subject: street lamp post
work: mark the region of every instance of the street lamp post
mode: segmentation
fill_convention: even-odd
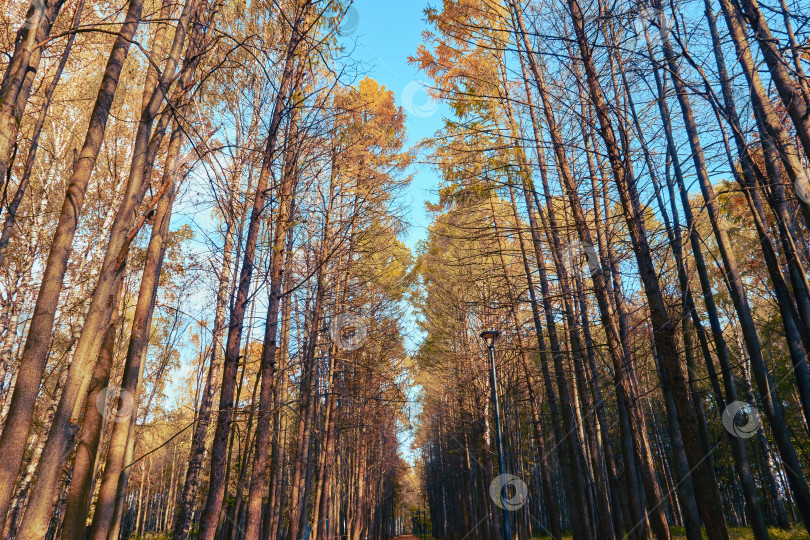
[[[497,388],[497,379],[495,366],[494,349],[494,343],[499,334],[498,330],[486,330],[481,332],[480,336],[485,342],[489,350],[490,366],[490,380],[492,391],[492,397],[494,406],[495,430],[496,444],[499,464],[500,474],[505,474],[506,470],[502,442],[501,423],[500,419],[499,402]],[[508,510],[502,505],[503,519],[503,531],[505,540],[511,540],[511,531]],[[502,491],[505,487],[506,486],[502,486]]]

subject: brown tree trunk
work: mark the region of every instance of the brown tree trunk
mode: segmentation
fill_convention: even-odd
[[[83,146],[70,179],[42,279],[42,283],[33,312],[8,415],[0,441],[0,454],[5,457],[0,464],[0,529],[7,513],[12,491],[22,462],[26,438],[49,348],[56,311],[73,239],[90,177],[103,140],[110,108],[132,40],[139,23],[143,4],[143,0],[130,0],[124,23],[114,44],[106,66]]]
[[[538,409],[538,401],[529,368],[530,362],[523,366],[530,396],[533,424],[538,448],[544,500],[549,521],[550,531],[553,540],[561,540],[562,534],[558,505],[553,490],[554,486],[549,469],[548,460]],[[516,224],[518,238],[531,301],[534,311],[536,311],[536,301],[530,264],[520,226]],[[518,211],[512,187],[510,185],[510,196],[515,222],[519,223]]]
[[[86,395],[89,379],[87,371],[92,368],[104,334],[100,331],[110,321],[114,282],[123,278],[129,246],[145,220],[145,216],[136,224],[137,214],[149,183],[150,174],[169,117],[168,113],[163,115],[154,135],[150,138],[152,123],[164,98],[165,84],[172,78],[185,42],[186,33],[196,0],[190,0],[184,5],[166,67],[159,76],[156,67],[149,70],[144,84],[143,107],[134,145],[133,156],[126,192],[113,224],[99,277],[94,289],[87,315],[68,373],[68,377],[46,445],[33,496],[22,524],[23,531],[36,537],[38,530],[46,528],[53,505],[59,474],[66,458],[69,441],[65,429],[76,416],[75,409]],[[162,57],[163,46],[162,37],[156,37],[153,53],[158,57]],[[181,89],[187,82],[194,64],[186,64],[180,84]]]
[[[664,36],[664,53],[682,111],[687,135],[689,140],[696,171],[703,197],[723,261],[723,268],[738,315],[745,332],[755,331],[752,318],[743,287],[737,261],[730,248],[730,241],[721,217],[714,190],[709,179],[702,148],[698,136],[698,130],[687,95],[688,90],[680,75],[669,39]],[[810,422],[810,369],[807,365],[804,352],[800,349],[791,348],[791,354],[805,416]],[[756,334],[750,338],[756,340]]]
[[[765,128],[764,137],[770,137],[778,151],[786,171],[794,185],[807,177],[800,161],[799,153],[769,98],[769,94],[763,85],[751,52],[744,26],[743,16],[734,3],[729,0],[720,0],[720,5],[729,30],[729,35],[735,47],[737,60],[747,81],[752,104]],[[810,205],[799,196],[799,204],[802,209],[806,222],[810,225]],[[805,147],[806,152],[810,151]]]
[[[170,142],[164,176],[167,186],[157,206],[151,236],[147,248],[145,265],[134,315],[121,386],[133,399],[135,403],[139,402],[142,366],[146,355],[159,280],[164,258],[173,202],[176,191],[175,181],[177,174],[180,146],[183,136],[182,130],[174,128]],[[122,473],[131,423],[136,422],[134,413],[118,420],[112,428],[111,440],[97,503],[95,508],[90,538],[106,538],[112,521],[119,481],[123,480]]]
[[[296,450],[297,454],[291,487],[292,491],[290,525],[288,536],[289,540],[299,540],[305,513],[305,506],[309,505],[308,492],[305,486],[307,477],[311,467],[311,441],[315,394],[318,384],[318,379],[316,371],[316,354],[324,293],[322,271],[319,270],[316,287],[314,305],[311,311],[308,334],[301,371],[301,390],[299,412],[299,421]]]
[[[715,351],[720,363],[728,402],[736,401],[736,392],[728,349],[721,326],[702,251],[702,243],[698,235],[687,194],[670,122],[665,120],[664,127],[668,148],[673,163],[692,247],[692,252],[703,292],[703,297],[709,319],[715,345]],[[679,278],[684,294],[686,309],[690,314],[697,331],[709,375],[713,384],[718,411],[722,411],[725,407],[726,402],[720,389],[714,369],[712,357],[691,293],[688,289],[687,277],[680,243],[680,229],[677,223],[677,212],[674,201],[675,197],[671,182],[668,177],[667,181],[674,218],[676,221],[673,246],[679,266]],[[767,538],[768,535],[759,506],[756,487],[752,478],[743,440],[729,434],[729,442],[732,447],[736,470],[742,484],[746,505],[746,511],[757,538]],[[659,99],[658,103],[662,118],[671,118],[665,99]],[[719,47],[713,16],[709,10],[707,13],[714,42]],[[659,70],[653,70],[659,95],[665,94]],[[717,65],[721,71],[721,83],[724,87],[725,95],[727,80],[724,63],[720,60]],[[684,326],[684,332],[688,337],[688,330]],[[707,9],[711,9],[707,3]]]
[[[324,387],[326,392],[326,406],[323,416],[322,440],[318,457],[316,473],[317,473],[312,522],[314,526],[310,534],[311,540],[316,540],[319,536],[326,540],[325,531],[322,522],[327,510],[326,502],[331,476],[331,463],[334,458],[335,418],[335,408],[336,394],[335,387],[338,370],[339,351],[334,341],[329,349],[329,369],[326,382]],[[335,186],[336,176],[334,171],[330,178],[329,200],[324,218],[324,230],[318,257],[314,263],[322,267],[326,264],[327,247],[331,240],[330,231],[335,194]],[[345,269],[341,306],[345,301],[350,273],[354,229],[352,229],[347,267]],[[318,277],[321,282],[321,272],[319,268]],[[332,316],[338,315],[333,312]]]
[[[277,95],[264,153],[261,172],[257,185],[249,224],[243,261],[240,273],[235,302],[231,312],[224,364],[223,380],[211,461],[211,473],[207,497],[200,524],[199,535],[200,540],[213,540],[215,534],[224,497],[228,434],[230,429],[237,366],[241,345],[241,338],[251,279],[254,267],[254,259],[259,230],[263,217],[269,177],[276,150],[282,119],[287,111],[295,68],[295,56],[303,36],[302,26],[307,17],[311,4],[310,0],[305,0],[295,17],[281,81]]]
[[[69,539],[83,540],[85,536],[85,529],[93,491],[93,480],[98,449],[105,419],[115,419],[115,415],[103,414],[97,403],[99,396],[106,400],[106,393],[110,391],[109,382],[111,366],[115,351],[115,338],[120,311],[116,308],[116,313],[111,320],[105,334],[98,361],[96,365],[85,405],[85,412],[80,440],[76,452],[65,513],[65,519],[62,525],[62,538]]]
[[[14,52],[10,59],[0,87],[0,189],[8,184],[13,157],[16,152],[17,143],[16,138],[40,63],[44,46],[48,41],[53,25],[65,0],[46,1],[39,3],[32,3],[28,8],[25,22],[17,33]]]
[[[577,0],[567,0],[582,61],[586,70],[588,90],[599,120],[600,132],[605,144],[614,178],[618,189],[650,311],[656,349],[662,362],[662,366],[672,383],[672,392],[691,470],[695,473],[693,477],[703,519],[710,537],[720,539],[728,537],[717,486],[709,481],[710,473],[701,448],[695,415],[690,403],[686,384],[681,367],[675,337],[675,327],[669,317],[652,260],[646,231],[642,220],[635,182],[629,163],[621,157],[594,64],[585,34],[581,9]]]
[[[625,396],[629,414],[628,419],[634,441],[634,445],[648,500],[648,506],[653,517],[652,524],[657,538],[669,538],[668,527],[661,503],[661,496],[650,457],[649,443],[645,434],[643,416],[634,399],[636,393],[625,373],[625,357],[620,354],[625,348],[619,345],[622,341],[609,307],[610,303],[608,298],[601,271],[591,269],[594,285],[614,367],[615,376],[624,389],[621,395]],[[534,76],[551,136],[561,181],[568,195],[580,238],[585,246],[590,246],[593,250],[593,244],[578,197],[551,105],[547,96],[544,78],[532,55],[527,53],[528,62]],[[519,9],[513,5],[513,11],[523,37],[524,50],[530,51],[530,45],[525,36],[525,26]],[[540,162],[541,175],[545,174],[544,164]],[[539,145],[539,133],[536,128],[535,137]]]
[[[23,172],[14,195],[8,204],[0,238],[0,268],[2,267],[10,240],[13,227],[16,220],[16,214],[29,184],[35,162],[38,146],[38,142],[45,122],[52,97],[70,54],[77,33],[70,33],[61,55],[60,60],[52,79],[46,89],[39,115],[33,129],[30,145]],[[74,29],[79,26],[84,5],[84,0],[79,0],[76,9],[73,22]],[[0,157],[0,185],[4,184],[2,180],[5,168]]]
[[[773,36],[766,19],[760,8],[757,0],[740,0],[744,15],[753,30],[753,35],[757,42],[770,72],[771,78],[794,125],[798,137],[804,147],[806,156],[810,159],[810,107],[800,84],[793,80],[788,69],[789,62],[783,57],[778,45],[778,40]]]
[[[573,276],[569,275],[562,253],[563,248],[559,236],[553,205],[547,205],[548,225],[543,220],[543,225],[551,246],[559,279],[558,283],[561,289],[563,307],[569,331],[569,341],[572,352],[572,360],[576,366],[581,367],[584,359],[584,347],[580,326],[575,317],[571,287]],[[598,509],[600,514],[596,524],[591,524],[592,534],[599,527],[600,538],[613,539],[612,521],[610,517],[609,503],[606,492],[603,491],[597,494]],[[506,110],[514,140],[519,140],[515,121],[512,116],[511,110],[507,106]],[[529,178],[530,174],[525,163],[519,158],[524,178]],[[570,434],[573,426],[578,424],[580,431],[583,425],[572,417],[572,426],[565,425]],[[577,449],[581,445],[575,444],[573,458],[579,461],[583,459]],[[583,480],[579,491],[584,494],[587,483]],[[582,473],[588,473],[581,466]],[[576,390],[576,385],[572,383],[572,388]],[[493,206],[493,219],[495,219]],[[509,96],[505,96],[508,102]]]
[[[280,368],[277,372],[278,381],[275,386],[275,414],[273,430],[274,438],[273,463],[268,504],[269,519],[265,518],[262,539],[277,538],[281,519],[281,511],[283,496],[283,483],[286,464],[286,408],[288,371],[290,367],[289,356],[290,318],[292,302],[290,281],[293,258],[294,229],[290,229],[287,234],[287,241],[285,249],[285,265],[283,271],[285,286],[289,290],[284,294],[287,299],[282,303],[281,314],[281,338],[280,343],[281,359]]]
[[[190,528],[205,449],[205,439],[211,419],[211,409],[219,383],[219,373],[223,355],[222,341],[225,330],[225,320],[231,282],[236,222],[235,216],[229,210],[224,217],[226,229],[222,254],[222,266],[219,274],[210,357],[206,378],[195,420],[189,453],[188,464],[182,490],[178,493],[177,512],[174,520],[172,536],[176,540],[185,540]],[[231,178],[229,199],[225,207],[230,209],[234,207],[238,177],[235,172]]]
[[[335,387],[338,370],[338,359],[337,348],[333,346],[331,352],[330,370],[328,377],[328,392],[326,408],[324,415],[324,428],[325,436],[318,466],[319,474],[316,487],[313,520],[314,528],[310,537],[313,540],[321,539],[327,540],[326,519],[328,508],[329,492],[331,483],[332,467],[335,456],[335,430],[336,417],[335,405],[337,392]]]
[[[292,163],[288,170],[291,174],[286,174],[277,192],[278,213],[276,217],[273,231],[272,250],[269,273],[270,279],[269,301],[261,360],[261,385],[256,433],[256,449],[249,492],[245,533],[246,538],[258,538],[262,519],[262,501],[267,487],[266,470],[273,402],[273,392],[275,384],[275,376],[279,311],[282,298],[282,281],[285,241],[293,219],[292,210],[297,168]],[[294,140],[287,144],[297,144]]]

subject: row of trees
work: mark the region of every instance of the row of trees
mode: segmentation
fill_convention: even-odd
[[[690,540],[729,538],[731,526],[748,527],[755,539],[767,539],[775,528],[810,528],[810,493],[807,480],[810,425],[810,291],[807,269],[810,262],[810,187],[806,167],[810,153],[810,87],[806,4],[736,0],[637,3],[572,0],[534,2],[458,0],[425,11],[434,28],[412,59],[432,80],[434,94],[447,102],[455,116],[428,145],[443,182],[433,224],[418,257],[420,324],[427,336],[417,354],[418,382],[425,390],[417,446],[421,452],[421,474],[434,536],[441,538],[501,538],[501,507],[507,509],[520,539],[539,533],[557,538],[568,528],[576,539],[671,538],[677,525]],[[477,333],[492,326],[503,332],[496,346],[507,471],[494,466],[493,414],[485,348]],[[506,490],[500,491],[495,472],[514,474]]]
[[[352,538],[392,536],[399,515],[407,466],[398,455],[398,432],[403,423],[406,362],[398,320],[410,254],[398,238],[403,229],[398,199],[411,157],[403,148],[404,118],[390,91],[356,75],[356,66],[344,56],[337,32],[349,5],[301,0],[244,3],[213,0],[129,0],[125,3],[46,0],[25,5],[18,20],[4,20],[0,128],[0,178],[3,225],[0,241],[0,416],[0,530],[3,538],[115,538],[158,533],[175,538],[324,538],[338,534]]]

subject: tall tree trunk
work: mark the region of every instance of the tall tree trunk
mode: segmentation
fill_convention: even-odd
[[[762,52],[773,82],[786,109],[794,125],[798,137],[804,147],[806,156],[810,160],[810,106],[800,84],[793,80],[788,69],[789,63],[782,55],[778,41],[773,35],[757,0],[740,0],[744,15],[753,30],[753,34]],[[809,179],[805,175],[805,182]]]
[[[693,256],[703,292],[703,298],[706,308],[715,345],[715,351],[720,363],[728,402],[736,401],[736,392],[728,349],[723,333],[702,251],[702,243],[695,224],[672,131],[670,121],[664,120],[664,126],[668,151],[671,157],[691,243]],[[750,521],[753,525],[755,535],[759,538],[767,538],[767,534],[758,502],[756,487],[753,482],[743,441],[728,433],[735,461],[735,468],[741,481],[746,502],[746,510]],[[676,224],[673,244],[679,264],[679,277],[684,294],[687,309],[698,332],[705,361],[712,381],[716,381],[713,362],[691,292],[687,290],[688,284],[680,244],[680,229],[677,223],[677,212],[674,201],[675,197],[671,182],[668,177],[667,183]],[[716,385],[714,393],[719,412],[723,410],[726,402],[719,387]],[[667,103],[664,99],[659,99],[658,104],[662,118],[669,119],[670,115]],[[666,95],[659,70],[653,70],[659,95]],[[709,20],[713,35],[715,34],[713,21]],[[724,73],[724,64],[718,64]]]
[[[83,420],[81,437],[76,451],[65,513],[65,519],[62,525],[62,538],[83,540],[85,536],[85,529],[93,491],[93,480],[95,468],[98,458],[97,454],[105,420],[110,419],[115,420],[115,416],[108,413],[105,406],[102,410],[97,403],[100,397],[109,403],[108,393],[115,390],[108,386],[112,361],[115,353],[115,338],[120,311],[116,307],[116,313],[111,320],[105,335],[93,376],[85,405],[85,415]]]
[[[69,446],[66,428],[76,416],[75,409],[86,395],[89,382],[88,372],[93,366],[104,334],[100,331],[110,320],[114,285],[116,281],[122,279],[130,244],[145,221],[145,215],[135,224],[138,211],[148,186],[152,168],[169,117],[169,113],[163,114],[154,135],[149,139],[153,121],[164,98],[165,86],[173,76],[186,40],[186,32],[197,0],[189,0],[183,7],[165,69],[159,74],[154,66],[148,71],[144,88],[141,118],[136,135],[130,172],[125,195],[114,220],[101,270],[91,298],[88,314],[82,329],[68,373],[68,377],[46,445],[33,496],[22,524],[23,534],[35,538],[40,530],[46,527],[53,505],[58,480]],[[153,54],[162,58],[163,45],[162,38],[156,36]],[[194,63],[184,66],[181,88],[187,83]],[[155,195],[156,200],[165,189],[165,185]],[[193,41],[188,47],[193,50]]]
[[[287,392],[288,371],[290,367],[289,342],[291,321],[290,316],[292,304],[290,277],[293,259],[294,229],[290,229],[287,234],[287,241],[285,249],[285,260],[283,274],[288,291],[284,293],[285,300],[282,304],[281,313],[281,337],[280,341],[281,359],[280,368],[277,372],[278,381],[275,386],[275,414],[273,430],[274,434],[274,446],[272,474],[269,488],[268,507],[269,519],[265,518],[262,540],[269,540],[271,535],[280,536],[279,532],[283,494],[283,484],[286,461],[286,408]]]
[[[661,503],[660,488],[657,483],[650,455],[649,443],[643,428],[644,424],[642,412],[634,400],[636,393],[628,376],[624,374],[626,368],[625,355],[619,354],[625,350],[611,310],[604,279],[596,261],[591,261],[595,254],[587,253],[589,264],[603,324],[608,340],[616,378],[624,388],[625,404],[629,413],[628,418],[634,442],[634,446],[648,499],[654,532],[659,539],[669,538],[668,527]],[[527,52],[528,63],[536,82],[536,86],[540,96],[552,140],[560,178],[567,193],[581,242],[592,250],[594,245],[581,206],[550,102],[547,95],[544,78],[532,54]],[[513,11],[522,36],[524,50],[530,51],[530,45],[526,36],[525,28],[519,8],[513,2]],[[541,178],[544,174],[545,168],[539,146],[539,130],[535,127],[535,138],[538,145],[538,156],[540,160]],[[546,183],[544,179],[544,188],[547,192]]]
[[[129,394],[137,405],[139,401],[142,365],[146,356],[160,275],[165,253],[174,197],[177,189],[175,185],[178,172],[179,151],[184,132],[176,126],[171,136],[164,175],[164,181],[167,186],[157,206],[150,239],[146,252],[146,259],[134,315],[121,386],[123,391]],[[126,478],[122,473],[131,424],[135,422],[135,413],[118,419],[112,429],[110,445],[90,534],[90,538],[106,538],[112,522],[119,482]]]
[[[299,423],[296,450],[298,455],[296,459],[292,484],[291,514],[290,519],[289,540],[298,540],[304,525],[305,507],[309,505],[308,491],[305,487],[306,481],[311,465],[311,439],[315,396],[318,386],[318,378],[316,370],[316,354],[324,293],[322,271],[319,270],[315,292],[314,306],[311,310],[308,335],[301,370],[301,390],[299,412]]]
[[[334,341],[329,348],[329,369],[325,385],[326,399],[326,406],[323,416],[322,443],[318,454],[317,473],[313,511],[313,522],[314,527],[310,535],[311,540],[316,540],[319,536],[326,540],[325,532],[322,526],[322,522],[327,510],[326,503],[331,475],[331,462],[334,457],[335,419],[335,406],[336,394],[335,387],[338,370],[339,351]],[[335,173],[330,176],[329,200],[324,221],[324,230],[318,257],[315,263],[321,267],[326,264],[327,246],[331,238],[330,228],[335,197]],[[344,303],[348,289],[348,282],[350,274],[354,227],[352,229],[348,262],[345,270],[341,305]],[[334,312],[330,316],[338,316]]]
[[[723,268],[733,301],[745,333],[753,332],[750,341],[758,341],[756,332],[746,297],[736,259],[730,248],[730,241],[724,224],[721,218],[714,190],[709,179],[702,148],[699,140],[697,127],[688,97],[688,90],[680,74],[669,39],[666,35],[663,42],[665,56],[680,105],[700,187],[723,262]],[[802,404],[806,418],[810,421],[810,369],[807,365],[804,353],[801,349],[792,348],[790,352],[793,362]]]
[[[269,273],[270,279],[269,301],[261,360],[261,385],[256,433],[256,450],[253,465],[253,472],[249,490],[245,534],[245,538],[258,538],[261,524],[263,496],[267,488],[266,470],[273,402],[273,392],[275,384],[275,376],[279,311],[282,297],[282,281],[285,241],[293,218],[292,213],[297,168],[292,163],[288,170],[292,174],[285,174],[277,192],[278,211],[273,231],[272,250]],[[294,132],[287,144],[296,144]]]
[[[550,531],[553,540],[561,540],[562,534],[559,512],[556,497],[553,492],[554,486],[549,469],[548,458],[538,410],[538,400],[530,372],[530,361],[524,367],[531,404],[532,415],[536,441],[537,441],[543,492],[543,496],[549,521]],[[530,301],[533,307],[533,312],[538,311],[529,259],[520,226],[517,224],[517,232],[523,263],[524,270],[530,294]],[[510,199],[516,224],[520,223],[513,189],[510,185]]]
[[[737,60],[747,81],[752,104],[765,128],[764,137],[769,137],[778,150],[786,171],[798,192],[803,182],[807,182],[807,176],[801,164],[799,153],[774,107],[762,82],[752,55],[744,27],[744,16],[738,9],[738,4],[727,0],[720,0],[720,4],[736,53]],[[799,204],[802,209],[806,223],[810,224],[810,206],[807,202],[807,196],[799,196]],[[805,193],[810,193],[810,186],[804,185]],[[806,146],[804,152],[810,152]]]
[[[238,179],[238,173],[234,172],[231,179],[229,199],[225,207],[229,209],[225,216],[226,229],[224,241],[222,266],[218,278],[218,285],[212,337],[210,359],[205,382],[195,420],[189,452],[188,465],[182,490],[178,491],[177,512],[174,520],[172,536],[175,540],[185,540],[190,530],[199,480],[205,449],[205,439],[211,419],[211,409],[219,383],[219,373],[223,355],[222,339],[225,331],[225,320],[229,294],[233,263],[236,220],[231,211],[235,203]]]
[[[752,370],[761,396],[764,410],[772,428],[776,444],[785,466],[788,479],[806,528],[810,527],[810,492],[801,473],[801,466],[786,427],[782,403],[772,395],[771,382],[758,343],[752,343],[752,337],[747,329],[743,327],[743,337],[750,357]],[[766,133],[777,148],[786,170],[794,182],[796,171],[801,171],[797,153],[776,114],[756,71],[746,38],[740,23],[740,14],[729,0],[721,0],[720,4],[737,53],[738,60],[748,81],[751,97],[759,119],[765,125]],[[810,216],[805,212],[806,220]]]
[[[318,468],[319,472],[315,494],[315,501],[313,517],[314,528],[310,537],[313,540],[321,539],[327,540],[327,522],[326,517],[328,513],[329,490],[331,485],[332,468],[335,457],[335,432],[336,416],[335,405],[337,392],[335,387],[337,374],[339,369],[337,348],[333,346],[331,352],[330,370],[328,377],[328,391],[326,407],[324,414],[324,429],[325,435]]]
[[[581,57],[585,68],[589,93],[599,120],[600,134],[604,140],[614,178],[618,189],[650,311],[653,327],[655,346],[661,360],[663,368],[671,380],[673,397],[684,441],[684,446],[689,460],[690,470],[694,471],[695,490],[709,537],[719,539],[728,538],[720,497],[716,486],[709,481],[710,473],[700,445],[697,422],[689,400],[687,387],[680,364],[675,336],[675,328],[668,315],[653,264],[645,227],[642,221],[637,190],[630,164],[621,157],[596,70],[585,34],[581,9],[577,0],[567,1]]]
[[[39,68],[44,46],[47,42],[54,23],[65,0],[46,0],[42,2],[31,3],[27,10],[25,21],[16,34],[14,52],[9,61],[0,88],[0,190],[4,191],[10,179],[11,162],[16,151],[17,143],[16,139],[23,115],[32,90],[34,79]]]
[[[51,100],[75,41],[76,33],[71,33],[68,37],[55,72],[45,92],[42,105],[36,122],[34,126],[29,148],[23,172],[14,195],[8,204],[0,238],[0,268],[2,268],[14,225],[16,220],[16,215],[30,181],[36,159],[39,138],[46,119]],[[84,5],[84,0],[79,0],[76,9],[73,21],[73,29],[78,28]],[[5,168],[0,157],[0,185],[4,184],[2,180]]]
[[[70,252],[88,183],[103,140],[111,105],[132,40],[139,23],[144,0],[130,0],[125,19],[108,59],[83,146],[73,170],[43,274],[42,283],[33,312],[8,415],[0,440],[0,455],[5,456],[0,465],[0,530],[6,516],[16,478],[22,463],[26,439],[49,349],[55,315]]]
[[[571,287],[573,276],[569,275],[564,258],[553,206],[547,204],[548,224],[543,221],[544,228],[551,245],[562,295],[563,308],[569,331],[569,342],[572,349],[572,360],[578,367],[583,364],[585,347],[583,341],[580,326],[575,317]],[[594,532],[600,526],[599,534],[601,538],[609,539],[613,537],[612,523],[610,517],[609,503],[606,492],[600,492],[598,496],[598,506],[600,514],[596,524],[591,524]],[[513,138],[519,140],[515,121],[508,105],[506,110]],[[522,155],[519,159],[523,171],[521,175],[525,178],[531,177]],[[583,459],[578,449],[580,445],[575,445],[573,456],[578,460]],[[584,494],[586,483],[583,481],[579,491]],[[581,431],[582,425],[576,419],[572,419],[574,424],[578,425]],[[571,426],[566,425],[566,429],[571,433]],[[575,389],[577,385],[573,384],[571,388]],[[523,182],[528,186],[528,180]],[[508,94],[505,100],[509,101]],[[544,191],[546,186],[544,178]],[[542,213],[538,212],[542,219]]]
[[[241,339],[250,285],[254,267],[254,259],[259,230],[263,218],[268,181],[276,151],[282,120],[288,110],[295,69],[295,57],[298,52],[298,47],[304,36],[302,26],[307,17],[311,4],[310,0],[305,0],[296,13],[281,80],[275,102],[271,123],[269,127],[260,176],[257,183],[236,295],[236,299],[231,312],[224,364],[223,380],[211,461],[211,472],[207,497],[202,514],[198,539],[203,540],[213,540],[216,530],[224,498],[228,435],[230,429],[236,374],[241,344]]]

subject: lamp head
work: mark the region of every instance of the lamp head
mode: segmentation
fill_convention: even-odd
[[[481,332],[480,336],[485,342],[488,347],[493,347],[496,339],[500,333],[496,330],[486,330]]]

